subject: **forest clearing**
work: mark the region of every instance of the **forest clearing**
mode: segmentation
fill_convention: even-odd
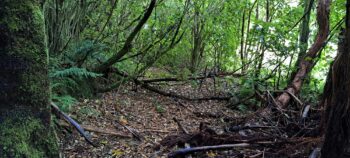
[[[350,157],[350,0],[141,0],[0,0],[0,158],[88,158],[92,157],[121,158],[193,158],[227,158],[343,158]]]

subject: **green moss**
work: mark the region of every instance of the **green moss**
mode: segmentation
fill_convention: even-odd
[[[15,86],[0,91],[0,94],[13,94],[8,97],[2,97],[0,101],[0,157],[20,157],[38,158],[45,157],[58,157],[58,146],[54,131],[50,125],[50,107],[48,103],[49,95],[49,89],[47,69],[48,60],[47,59],[47,46],[45,34],[44,19],[38,0],[0,0],[1,11],[0,18],[0,24],[4,30],[2,37],[3,41],[1,51],[5,63],[9,62],[8,72],[1,82],[8,83]]]
[[[50,157],[54,157],[59,156],[54,152],[47,152],[50,151],[58,151],[58,146],[56,143],[52,144],[55,138],[52,130],[45,128],[40,119],[36,119],[32,117],[25,117],[21,116],[19,117],[12,117],[8,118],[0,124],[0,145],[2,152],[0,152],[0,157],[12,157],[16,158],[27,157],[33,158]]]
[[[39,1],[35,0],[3,0],[0,4],[6,6],[2,12],[4,13],[0,18],[0,24],[6,26],[7,30],[7,37],[11,42],[11,46],[6,48],[5,53],[9,55],[19,59],[18,63],[24,67],[22,75],[17,77],[21,80],[21,86],[16,90],[22,94],[18,98],[19,102],[25,103],[30,106],[41,107],[47,103],[46,99],[49,98],[48,77],[46,65],[48,64],[48,52],[45,31],[45,23],[43,14],[40,8]]]

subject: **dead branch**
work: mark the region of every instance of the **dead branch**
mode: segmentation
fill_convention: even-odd
[[[143,139],[143,138],[136,130],[125,125],[121,123],[117,120],[116,119],[116,123],[122,126],[126,129],[135,137],[140,141],[144,140]]]
[[[169,154],[168,153],[168,158],[174,158],[184,156],[192,153],[205,151],[212,150],[228,149],[233,148],[242,147],[246,147],[251,146],[251,144],[245,143],[242,143],[238,144],[228,144],[213,146],[207,146],[197,147],[181,149],[176,151]]]
[[[178,119],[174,117],[173,119],[177,124],[183,133],[188,134],[190,133],[183,127],[181,123]]]
[[[163,82],[175,82],[191,80],[202,80],[207,78],[218,77],[232,76],[233,77],[239,77],[243,76],[243,74],[228,72],[221,72],[216,74],[208,73],[208,75],[195,77],[190,77],[183,79],[176,78],[174,77],[164,78],[152,79],[148,79],[140,80],[141,82],[146,83]]]
[[[232,97],[228,96],[224,97],[218,96],[213,96],[198,98],[192,98],[176,94],[172,92],[168,92],[161,90],[149,85],[150,84],[142,83],[141,81],[134,79],[135,84],[139,85],[144,88],[148,90],[159,94],[165,96],[176,98],[189,101],[199,101],[216,100],[226,100],[226,101],[230,99]]]
[[[272,126],[268,126],[252,125],[239,126],[241,125],[237,126],[235,126],[228,128],[229,132],[237,132],[241,130],[254,129],[269,128],[277,128],[279,127]]]
[[[255,94],[249,96],[248,97],[244,98],[240,101],[236,103],[230,103],[226,106],[232,107],[235,107],[243,103],[244,103],[253,98],[257,95]]]
[[[97,147],[97,146],[91,139],[91,137],[86,134],[84,129],[86,129],[83,127],[73,119],[58,108],[58,107],[55,103],[51,102],[50,104],[54,113],[55,114],[56,114],[58,118],[62,118],[62,117],[80,133],[82,137],[84,137],[87,142],[91,145],[95,147]],[[68,124],[67,126],[69,126]]]
[[[128,138],[132,138],[132,136],[127,134],[121,133],[119,133],[112,129],[105,129],[107,128],[102,129],[95,127],[84,125],[80,126],[85,129],[87,131],[99,133],[111,135],[118,137]],[[60,121],[59,125],[65,127],[69,127],[69,125],[65,123],[61,122]]]

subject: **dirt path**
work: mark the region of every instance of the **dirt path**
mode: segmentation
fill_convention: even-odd
[[[166,136],[172,134],[177,134],[182,132],[179,128],[178,124],[172,119],[175,118],[179,120],[184,128],[190,132],[198,130],[200,122],[206,122],[215,127],[221,126],[224,122],[222,118],[226,116],[236,117],[236,115],[233,111],[225,107],[226,103],[213,101],[193,102],[189,102],[166,97],[141,89],[137,91],[133,91],[131,86],[122,87],[118,92],[113,92],[107,93],[96,99],[84,100],[74,106],[71,112],[71,116],[84,126],[111,132],[121,133],[127,135],[132,135],[123,126],[116,124],[116,121],[138,131],[143,139],[141,142],[135,138],[124,138],[109,134],[105,134],[97,132],[90,132],[94,142],[100,144],[99,147],[93,147],[85,142],[73,129],[73,134],[64,129],[59,130],[59,136],[61,140],[61,147],[65,157],[133,157],[137,158],[160,157],[165,157],[166,152],[157,154],[155,147]],[[192,92],[188,86],[185,85],[176,90],[188,95],[206,93],[208,92]],[[217,129],[218,133],[224,129]],[[209,115],[209,117],[200,115]]]

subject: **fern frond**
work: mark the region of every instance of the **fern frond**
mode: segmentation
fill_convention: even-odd
[[[82,68],[72,67],[67,69],[61,70],[59,70],[54,72],[49,75],[51,79],[52,78],[57,78],[70,77],[87,78],[94,78],[102,76],[102,74],[100,74],[92,72],[89,71],[84,68]]]

